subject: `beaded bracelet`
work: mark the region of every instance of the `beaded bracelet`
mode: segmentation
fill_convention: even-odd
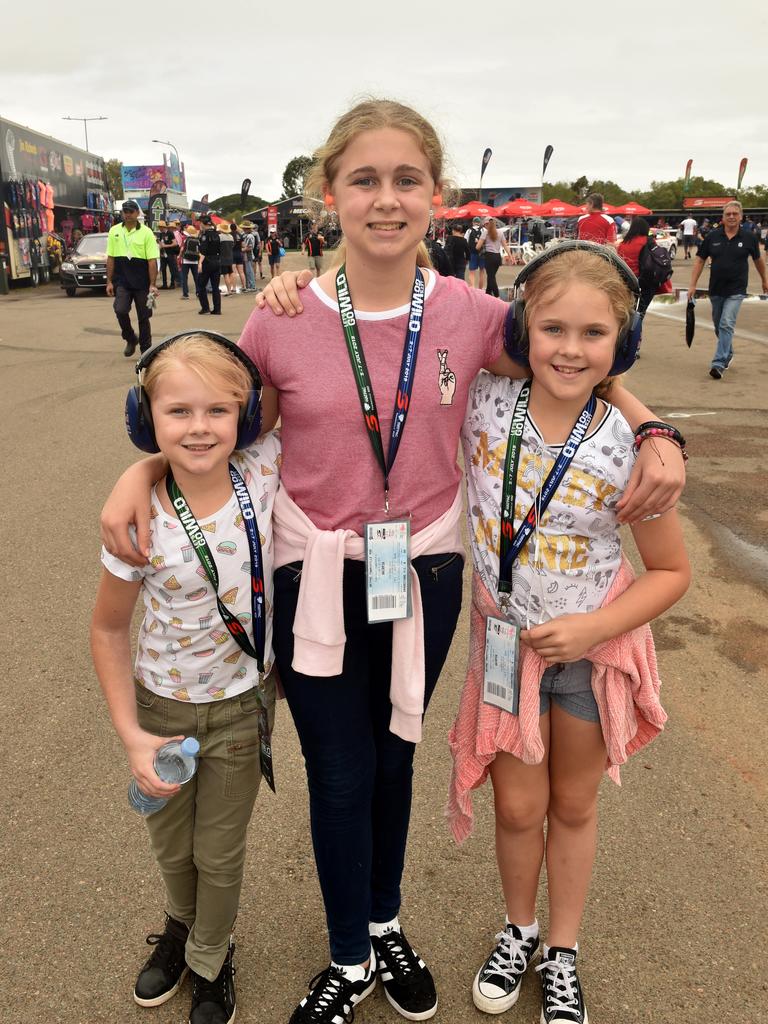
[[[635,453],[637,453],[643,441],[650,439],[658,438],[671,441],[679,447],[684,461],[688,461],[689,457],[685,445],[685,440],[681,434],[675,428],[647,427],[644,429],[638,429],[635,435],[634,446]]]
[[[660,421],[648,421],[639,425],[635,432],[636,441],[641,436],[660,436],[672,440],[682,448],[686,447],[686,440],[678,429],[671,425]]]

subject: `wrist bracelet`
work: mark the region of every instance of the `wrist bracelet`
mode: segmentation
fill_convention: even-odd
[[[685,445],[685,441],[681,434],[677,431],[677,437],[672,436],[668,433],[657,428],[650,428],[636,434],[633,448],[636,454],[638,452],[643,441],[658,439],[668,440],[679,447],[684,463],[689,457]]]
[[[676,443],[683,449],[686,444],[686,440],[677,428],[661,421],[648,421],[639,425],[634,432],[636,438],[642,435],[659,436],[668,438]]]

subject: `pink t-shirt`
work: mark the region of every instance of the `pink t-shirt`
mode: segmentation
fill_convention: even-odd
[[[349,529],[361,534],[363,522],[383,509],[383,476],[364,425],[355,381],[336,303],[314,281],[302,294],[304,313],[295,318],[276,317],[265,309],[252,312],[239,342],[260,369],[265,384],[279,391],[283,452],[281,479],[289,495],[319,529]],[[390,477],[390,508],[397,512],[410,511],[414,533],[435,520],[452,505],[461,477],[456,455],[470,384],[478,372],[501,355],[506,304],[453,278],[430,275],[426,290],[424,318],[409,410],[397,458]],[[356,312],[358,326],[377,405],[385,454],[388,446],[409,308],[405,307],[377,313]]]

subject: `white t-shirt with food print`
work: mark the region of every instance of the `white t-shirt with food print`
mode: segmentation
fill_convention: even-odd
[[[620,412],[610,404],[600,416],[600,404],[588,431],[539,524],[538,538],[535,530],[514,565],[508,618],[522,626],[533,625],[567,614],[592,611],[601,605],[619,567],[621,552],[616,506],[627,484],[634,463],[633,432]],[[498,604],[500,512],[510,420],[522,383],[481,372],[471,386],[462,437],[468,495],[468,512],[473,564]],[[514,518],[515,531],[528,512],[563,445],[547,445],[529,413],[525,421],[517,478]]]
[[[102,550],[101,561],[111,574],[128,581],[141,581],[145,612],[139,633],[135,665],[136,681],[164,697],[195,703],[203,703],[235,696],[259,684],[256,660],[247,655],[232,638],[219,614],[215,593],[180,521],[163,510],[156,488],[166,486],[163,480],[151,493],[150,564],[138,570]],[[238,500],[234,493],[225,506],[214,514],[198,520],[217,566],[220,598],[242,623],[253,643],[250,551]],[[261,542],[264,571],[266,620],[265,675],[270,671],[273,662],[272,641],[273,560],[272,512],[278,485],[281,456],[279,434],[271,431],[246,450],[233,453],[230,460],[246,482],[255,510]]]

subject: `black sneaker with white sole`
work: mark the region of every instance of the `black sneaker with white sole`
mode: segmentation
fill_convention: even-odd
[[[428,1020],[437,1011],[438,999],[432,975],[422,960],[413,949],[400,928],[392,928],[380,936],[371,935],[371,941],[378,960],[378,972],[384,987],[387,1000],[405,1018],[412,1021]]]
[[[166,915],[166,924],[163,934],[150,934],[146,940],[147,944],[155,947],[152,953],[141,969],[137,979],[134,991],[134,1000],[139,1006],[150,1007],[159,1006],[174,996],[181,985],[188,970],[185,960],[185,945],[188,935],[188,928],[182,923]]]
[[[233,961],[235,946],[231,942],[225,960],[216,978],[211,982],[192,970],[193,992],[189,1024],[233,1024],[236,1014],[236,996],[234,982],[235,969]]]
[[[519,997],[523,976],[539,946],[539,936],[523,940],[521,932],[515,925],[509,923],[503,932],[496,935],[496,947],[478,971],[473,982],[472,993],[475,1006],[483,1012],[494,1014],[502,1013],[514,1005]]]
[[[351,980],[344,974],[344,968],[332,964],[310,981],[310,991],[296,1008],[290,1019],[289,1024],[350,1024],[354,1019],[354,1007],[372,992],[376,983],[376,958],[372,953],[371,964],[363,979]]]
[[[588,1017],[576,969],[576,949],[553,946],[549,948],[547,956],[534,970],[541,973],[542,989],[542,1008],[540,1020],[541,1024],[588,1024]]]

